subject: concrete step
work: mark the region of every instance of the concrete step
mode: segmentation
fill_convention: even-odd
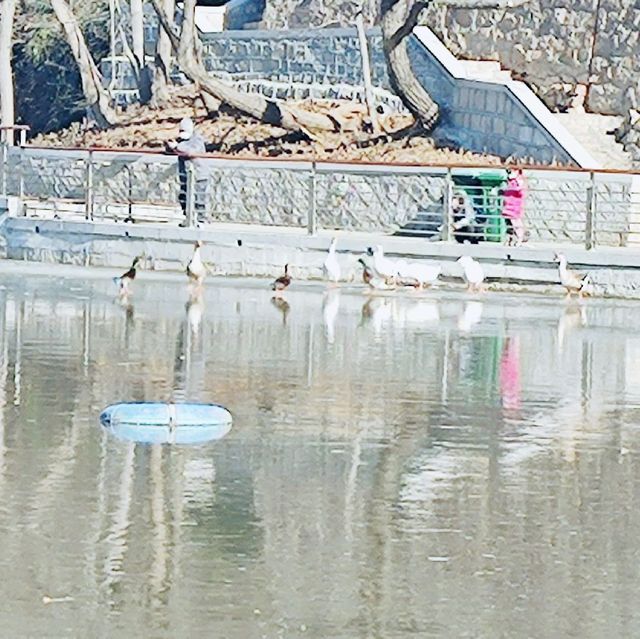
[[[560,114],[554,114],[557,120],[572,134],[603,168],[616,169],[632,169],[632,160],[631,155],[627,153],[622,145],[616,142],[614,135],[609,133],[620,125],[621,118],[617,116],[611,116],[587,113],[578,109]]]
[[[499,62],[493,61],[470,61],[462,60],[462,65],[468,78],[489,81],[507,81],[511,79],[510,71],[502,70]]]

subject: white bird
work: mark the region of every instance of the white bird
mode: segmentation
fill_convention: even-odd
[[[186,272],[190,280],[196,284],[201,286],[207,271],[206,266],[202,260],[200,252],[203,244],[201,240],[197,240],[194,245],[194,249],[193,254],[186,268]]]
[[[485,277],[484,272],[480,264],[471,257],[469,256],[462,256],[457,261],[463,268],[464,279],[467,284],[468,290],[475,291],[479,291],[483,282]]]
[[[323,264],[323,274],[326,279],[335,284],[340,280],[341,271],[337,256],[335,251],[337,240],[336,238],[332,238],[327,256]]]
[[[420,264],[415,262],[403,261],[396,262],[397,279],[398,284],[405,286],[413,286],[417,288],[427,288],[436,282],[441,272],[441,266],[436,264]]]
[[[584,288],[590,281],[590,274],[578,273],[567,268],[567,258],[562,254],[556,254],[554,257],[554,261],[558,263],[558,272],[560,281],[567,291],[567,297],[571,296],[571,294],[575,292],[581,297],[583,296]]]
[[[391,260],[385,257],[383,249],[381,245],[376,245],[375,248],[369,247],[367,250],[367,254],[373,257],[373,262],[371,266],[376,276],[383,279],[385,282],[389,283],[394,280],[397,274],[397,268],[395,263]]]

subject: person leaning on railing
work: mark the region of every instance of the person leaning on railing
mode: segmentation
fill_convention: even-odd
[[[178,140],[166,142],[167,151],[178,155],[179,193],[179,200],[185,219],[179,226],[187,226],[187,192],[188,170],[193,170],[195,179],[194,186],[194,206],[198,223],[207,222],[206,206],[208,181],[203,159],[195,157],[206,153],[205,139],[196,131],[192,118],[185,117],[180,122],[179,127]]]

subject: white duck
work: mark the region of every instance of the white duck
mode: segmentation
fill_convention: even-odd
[[[375,248],[368,247],[367,252],[368,255],[373,257],[373,262],[371,266],[376,276],[383,279],[387,284],[396,279],[397,271],[396,264],[391,260],[385,257],[383,249],[381,245],[376,245]]]
[[[194,245],[194,249],[193,254],[186,268],[186,272],[191,282],[195,283],[198,286],[202,284],[207,272],[206,266],[202,260],[200,251],[203,245],[202,241],[197,240]]]
[[[468,290],[473,291],[479,291],[484,280],[485,276],[481,265],[470,256],[462,256],[457,261],[463,268],[464,279],[467,284]]]
[[[571,296],[575,291],[581,298],[583,296],[584,288],[589,282],[590,278],[590,274],[586,274],[578,273],[567,268],[567,258],[562,254],[555,254],[554,261],[558,263],[558,272],[560,281],[567,291],[567,297]]]
[[[436,264],[419,264],[414,262],[404,261],[400,261],[396,263],[397,277],[398,284],[405,286],[413,286],[417,288],[427,288],[436,282],[441,272],[441,266]]]
[[[336,238],[332,238],[329,248],[328,254],[323,264],[323,274],[326,279],[335,284],[340,280],[341,272],[340,265],[335,251],[337,240]]]

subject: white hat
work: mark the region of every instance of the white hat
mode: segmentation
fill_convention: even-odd
[[[194,129],[194,124],[191,118],[185,117],[180,121],[179,126],[179,137],[184,140],[189,139],[193,135]]]

